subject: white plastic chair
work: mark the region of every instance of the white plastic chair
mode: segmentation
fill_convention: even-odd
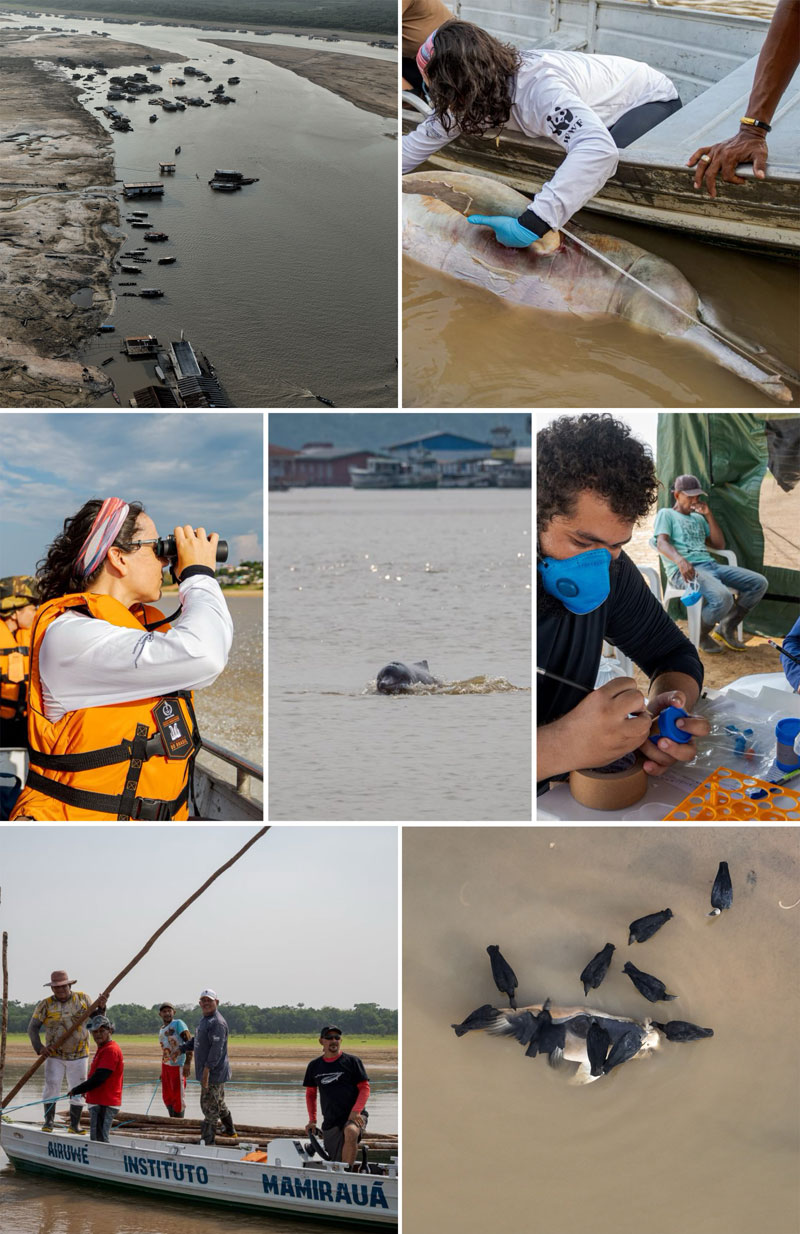
[[[699,648],[701,635],[702,611],[704,602],[702,598],[692,605],[685,606],[686,611],[689,637],[695,648]],[[685,593],[685,589],[675,586],[667,581],[662,600],[663,608],[667,611],[671,600],[681,598]],[[731,550],[724,550],[708,549],[713,556],[724,559],[729,566],[736,567],[738,563],[735,552]],[[737,636],[739,640],[743,640],[743,625],[741,621],[737,628]]]
[[[614,656],[625,676],[632,676],[634,672],[634,662],[618,648],[605,640],[603,644],[602,653],[605,658]],[[654,596],[661,604],[661,588],[659,574],[653,567],[639,566],[640,571]]]
[[[401,97],[402,109],[405,110],[415,111],[425,117],[429,116],[432,112],[432,107],[422,98],[412,91],[401,91]]]

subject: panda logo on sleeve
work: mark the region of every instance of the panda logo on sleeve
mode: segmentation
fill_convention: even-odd
[[[554,137],[562,139],[566,145],[570,138],[582,125],[582,121],[576,118],[573,112],[567,108],[555,108],[552,114],[546,116],[546,120]]]

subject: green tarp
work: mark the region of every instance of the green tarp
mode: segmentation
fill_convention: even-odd
[[[785,635],[800,615],[800,485],[794,482],[790,459],[782,468],[776,466],[781,509],[780,526],[773,536],[772,558],[782,564],[765,563],[765,539],[759,512],[763,482],[769,463],[768,430],[774,444],[776,432],[787,442],[794,439],[800,416],[729,412],[703,413],[681,412],[658,414],[657,469],[662,485],[658,502],[659,508],[674,504],[670,486],[679,474],[696,474],[707,493],[710,506],[724,534],[726,548],[734,550],[739,566],[763,573],[770,580],[767,596],[759,603],[745,627],[779,637]],[[678,600],[671,607],[672,617],[685,615]],[[791,491],[785,492],[786,474],[790,476]],[[773,443],[773,464],[776,457]]]

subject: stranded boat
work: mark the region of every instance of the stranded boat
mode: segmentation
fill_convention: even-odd
[[[757,60],[767,32],[767,22],[758,18],[617,0],[527,0],[509,27],[508,0],[464,0],[458,12],[461,19],[475,22],[502,41],[511,41],[522,50],[576,51],[623,56],[645,61],[675,82],[684,106],[620,152],[618,169],[586,207],[619,218],[686,231],[723,244],[779,254],[798,254],[800,241],[800,71],[796,72],[775,113],[770,134],[767,179],[755,183],[752,166],[740,165],[739,174],[748,182],[740,187],[717,180],[717,199],[693,188],[694,173],[685,163],[697,147],[708,146],[736,134],[738,118],[746,112]],[[563,148],[547,138],[531,138],[507,126],[499,133],[456,139],[428,160],[428,166],[491,176],[532,197],[563,160]],[[404,106],[404,130],[415,127],[430,109],[420,99],[404,94],[404,102],[417,109],[414,118]]]
[[[58,1132],[47,1133],[30,1124],[4,1120],[0,1128],[0,1144],[16,1169],[57,1177],[60,1182],[85,1182],[123,1187],[131,1193],[204,1202],[262,1213],[337,1220],[366,1228],[398,1226],[398,1177],[396,1161],[384,1166],[372,1166],[369,1173],[350,1173],[345,1165],[312,1157],[302,1141],[285,1138],[271,1139],[267,1151],[248,1151],[244,1145],[234,1148],[148,1139],[140,1135],[125,1136],[114,1133],[109,1143],[90,1141]]]

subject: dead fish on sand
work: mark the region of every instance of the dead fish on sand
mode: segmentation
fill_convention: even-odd
[[[557,1067],[563,1062],[579,1063],[574,1082],[586,1084],[606,1073],[614,1066],[633,1057],[641,1057],[660,1047],[662,1039],[647,1019],[643,1024],[630,1018],[578,1007],[550,1006],[548,1002],[519,1009],[500,1009],[485,1005],[473,1012],[460,1024],[452,1026],[459,1037],[467,1032],[481,1030],[495,1036],[512,1036],[523,1043],[528,1040],[527,1057],[546,1052],[550,1064]],[[527,1038],[533,1025],[533,1036]]]
[[[618,316],[646,329],[693,344],[723,366],[779,403],[792,403],[792,394],[778,374],[798,383],[800,376],[756,345],[735,338],[717,322],[684,275],[673,264],[626,241],[569,225],[575,239],[563,234],[560,246],[549,252],[503,248],[490,229],[468,223],[467,214],[518,216],[529,204],[529,199],[497,181],[464,173],[442,172],[412,173],[403,177],[403,249],[414,260],[464,281],[481,286],[510,302],[533,308],[588,317]],[[602,256],[598,257],[581,247],[587,244]]]

